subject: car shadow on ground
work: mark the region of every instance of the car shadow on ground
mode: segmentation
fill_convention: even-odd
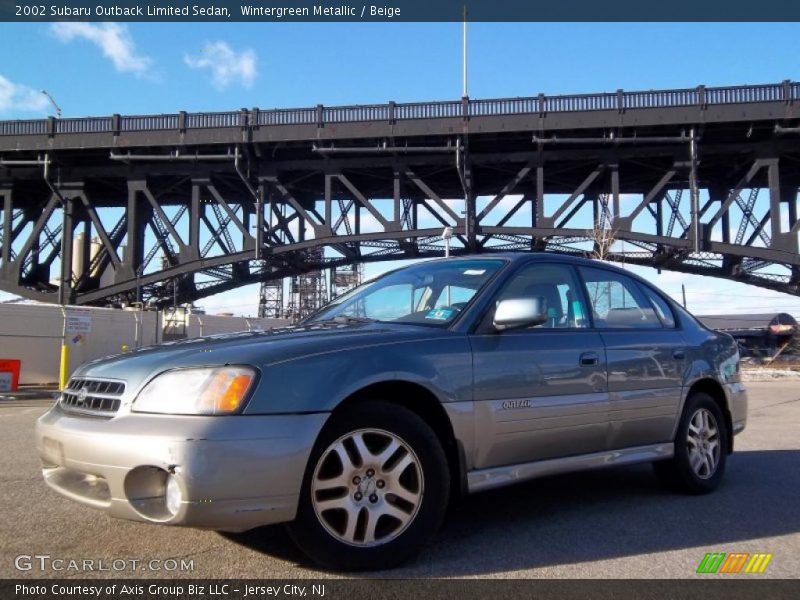
[[[660,487],[649,465],[615,468],[545,478],[468,497],[451,514],[432,544],[414,561],[398,569],[368,575],[386,577],[434,577],[487,574],[591,561],[695,547],[711,548],[720,544],[800,532],[800,513],[797,509],[797,498],[800,493],[800,450],[740,451],[730,457],[725,479],[717,492],[702,496],[680,495]],[[282,527],[270,526],[239,534],[224,534],[227,539],[276,557],[310,567]]]

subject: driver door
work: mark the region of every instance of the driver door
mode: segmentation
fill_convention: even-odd
[[[473,354],[474,392],[476,423],[476,445],[475,468],[484,468],[601,451],[605,449],[608,432],[608,392],[605,348],[600,334],[591,329],[582,289],[571,265],[536,262],[527,263],[516,272],[498,294],[494,305],[502,299],[540,297],[546,306],[547,321],[539,326],[498,332],[492,325],[493,309],[470,338]]]

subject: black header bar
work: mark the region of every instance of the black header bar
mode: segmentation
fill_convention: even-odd
[[[272,0],[67,0],[35,2],[28,0],[0,0],[0,21],[11,22],[93,21],[144,22],[442,22],[463,20],[465,4],[469,22],[773,22],[800,21],[800,2],[788,0],[672,0],[668,2],[651,2],[639,0],[563,0],[553,1],[531,0],[376,0],[372,3],[363,1]]]

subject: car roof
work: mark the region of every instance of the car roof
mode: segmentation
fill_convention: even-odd
[[[598,266],[606,267],[612,270],[630,275],[635,275],[617,266],[607,262],[564,253],[549,251],[525,251],[523,252],[489,252],[477,254],[463,254],[446,258],[439,258],[429,262],[471,260],[497,258],[501,258],[513,262],[563,262],[572,264],[597,267]]]
[[[564,253],[549,251],[529,251],[527,252],[490,252],[478,254],[464,254],[447,258],[440,258],[429,262],[473,260],[479,259],[500,258],[514,263],[527,262],[558,262],[580,266],[601,268],[622,274],[650,287],[657,287],[638,275],[606,261],[602,261]]]

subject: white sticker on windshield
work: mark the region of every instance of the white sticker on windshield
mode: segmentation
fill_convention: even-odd
[[[487,271],[484,269],[468,269],[463,272],[463,275],[482,275]]]

